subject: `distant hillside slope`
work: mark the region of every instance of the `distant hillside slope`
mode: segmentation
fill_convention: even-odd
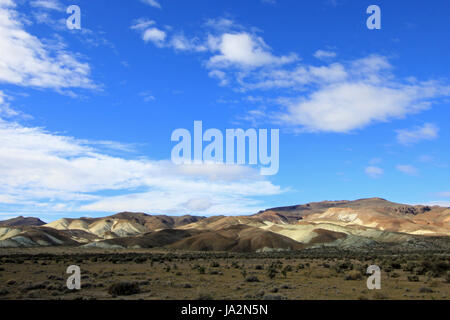
[[[187,215],[178,217],[161,215],[150,215],[143,213],[122,212],[117,214],[101,218],[61,219],[50,223],[45,226],[59,230],[82,230],[102,238],[108,239],[120,237],[127,237],[158,230],[171,229],[202,220],[205,217],[199,217]]]
[[[0,226],[41,226],[47,224],[38,218],[32,217],[26,217],[20,216],[18,217],[6,220],[0,221]]]
[[[0,247],[41,246],[82,246],[108,249],[115,248],[160,248],[195,251],[225,251],[246,252],[280,250],[295,250],[310,247],[333,246],[343,248],[371,248],[375,246],[438,248],[450,248],[450,208],[435,206],[408,205],[391,202],[380,198],[370,198],[351,201],[325,201],[285,207],[271,208],[249,216],[225,216],[201,217],[188,215],[182,216],[152,215],[141,213],[124,212],[100,218],[61,219],[45,225],[39,219],[18,217],[0,223]]]

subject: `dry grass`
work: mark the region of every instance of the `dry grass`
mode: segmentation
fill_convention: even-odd
[[[297,256],[243,255],[204,253],[191,254],[144,250],[108,253],[96,250],[86,251],[59,248],[55,249],[40,249],[40,256],[28,250],[0,251],[0,299],[425,299],[450,299],[450,285],[447,281],[447,267],[441,263],[448,263],[450,258],[438,256],[435,264],[431,263],[428,270],[407,267],[408,262],[422,266],[423,258],[419,255],[406,256],[397,264],[398,256],[385,256],[381,258],[321,256]],[[382,268],[382,290],[367,290],[366,283],[367,276],[360,271],[366,266],[375,263]],[[66,268],[73,264],[80,265],[82,274],[82,288],[79,292],[66,290]],[[415,275],[420,281],[412,282],[407,279]],[[432,270],[436,273],[418,276],[414,273],[426,273]],[[118,283],[130,283],[118,287]],[[426,261],[433,261],[431,257]]]

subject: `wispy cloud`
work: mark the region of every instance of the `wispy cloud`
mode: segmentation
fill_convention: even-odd
[[[142,0],[140,1],[146,4],[155,8],[161,9],[162,8],[159,2],[155,0]]]
[[[437,193],[437,196],[446,198],[450,198],[450,191],[444,191],[446,192],[441,192]]]
[[[150,92],[148,91],[144,91],[139,94],[143,99],[146,102],[150,102],[155,100],[155,99],[154,95]]]
[[[370,177],[375,179],[379,178],[384,174],[384,170],[381,168],[374,166],[369,166],[365,168],[365,173]]]
[[[206,214],[244,214],[253,213],[263,208],[261,198],[281,193],[282,189],[259,175],[257,170],[246,166],[207,164],[177,166],[168,161],[160,161],[143,158],[129,159],[130,154],[125,158],[113,156],[106,150],[110,148],[123,149],[123,144],[111,142],[92,142],[52,133],[36,127],[27,127],[0,119],[0,174],[2,181],[0,187],[1,203],[0,210],[9,211],[13,208],[19,211],[40,212],[67,212],[90,211],[113,212],[125,210],[179,214],[188,212]]]
[[[422,126],[418,126],[412,129],[397,130],[397,141],[402,144],[406,145],[410,145],[426,140],[432,140],[438,138],[439,128],[434,124],[430,123],[426,123]]]
[[[59,90],[71,88],[86,88],[93,89],[97,87],[90,78],[91,69],[88,63],[79,61],[77,55],[64,49],[64,46],[53,46],[44,44],[41,40],[26,31],[23,24],[18,17],[18,13],[13,6],[9,6],[5,7],[3,3],[0,13],[0,83],[6,83],[24,86],[43,88],[50,88]]]
[[[336,52],[324,50],[319,49],[321,50],[317,50],[314,54],[314,57],[321,60],[324,60],[336,57],[337,56]]]
[[[32,7],[34,7],[49,10],[64,11],[65,9],[61,2],[57,0],[34,0],[29,2]]]
[[[399,171],[405,174],[410,175],[417,175],[418,173],[418,172],[417,168],[411,165],[397,165],[396,168]]]

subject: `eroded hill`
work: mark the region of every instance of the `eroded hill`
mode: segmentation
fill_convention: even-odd
[[[100,218],[61,219],[42,226],[38,225],[15,225],[10,222],[0,224],[0,247],[48,246],[78,246],[121,249],[119,248],[153,248],[164,247],[168,249],[196,251],[225,251],[248,252],[279,250],[295,250],[310,247],[332,246],[344,248],[361,248],[382,245],[398,245],[407,247],[446,246],[450,241],[450,209],[436,206],[414,206],[395,203],[379,198],[371,198],[352,201],[328,201],[268,209],[251,216],[216,216],[208,218],[188,215],[179,217],[126,212]],[[23,221],[31,218],[18,218],[14,221]]]

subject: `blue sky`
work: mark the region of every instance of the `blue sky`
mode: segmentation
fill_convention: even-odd
[[[48,222],[60,217],[97,216],[126,210],[153,213],[213,215],[218,214],[250,214],[264,208],[316,201],[381,197],[404,203],[430,203],[450,206],[450,129],[450,80],[449,1],[366,1],[344,0],[296,1],[280,0],[216,1],[132,0],[126,1],[0,0],[0,219],[21,215],[39,216]],[[205,129],[251,128],[280,129],[280,169],[275,176],[261,176],[254,166],[189,165],[176,166],[171,163],[171,133],[178,128],[193,130],[194,120],[201,120]],[[66,8],[74,3],[81,8],[81,30],[68,30]],[[366,8],[374,3],[381,8],[381,30],[368,30]]]

